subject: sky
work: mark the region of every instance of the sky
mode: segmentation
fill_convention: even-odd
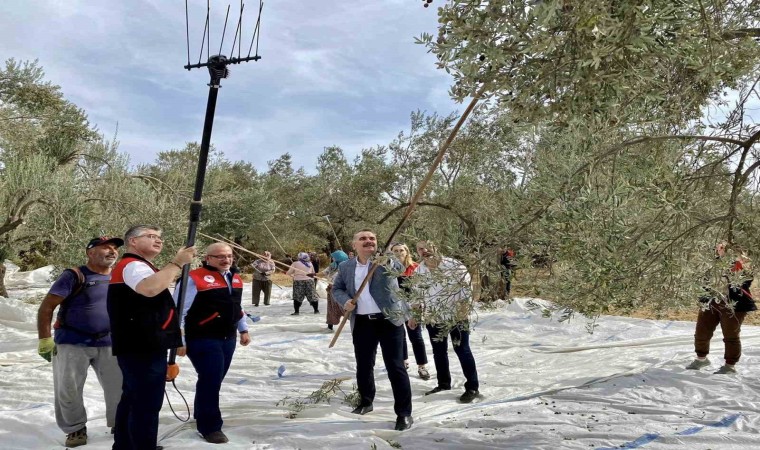
[[[249,161],[262,171],[268,162],[289,151],[296,165],[312,172],[318,157],[326,146],[339,145],[350,159],[364,148],[387,144],[409,125],[409,114],[417,109],[444,114],[464,109],[447,95],[451,79],[444,71],[435,68],[435,57],[413,40],[423,32],[436,33],[437,8],[424,8],[421,0],[268,0],[264,6],[259,47],[260,61],[230,66],[232,75],[221,83],[211,143],[229,159]],[[39,60],[48,80],[60,86],[66,98],[85,110],[92,124],[109,139],[118,131],[119,150],[129,154],[132,164],[152,162],[159,151],[182,148],[186,142],[200,141],[208,94],[206,69],[184,70],[187,59],[184,1],[149,0],[99,1],[75,0],[5,0],[0,3],[0,55],[2,59]],[[211,54],[218,53],[227,4],[232,4],[223,53],[229,55],[240,2],[211,0]],[[207,2],[195,0],[189,2],[191,63],[198,62]],[[249,46],[259,1],[247,0],[243,22],[244,56]]]

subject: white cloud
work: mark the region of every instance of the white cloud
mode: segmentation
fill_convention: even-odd
[[[351,2],[340,0],[284,0],[265,3],[260,44],[261,61],[231,66],[232,75],[220,91],[212,142],[231,158],[251,161],[260,169],[284,152],[290,152],[297,164],[312,169],[323,146],[340,145],[351,157],[365,147],[388,143],[408,122],[409,111],[420,109],[446,114],[459,107],[446,94],[450,79],[434,66],[434,57],[413,42],[416,35],[436,30],[436,11],[423,8],[421,2],[390,0]],[[6,19],[0,33],[1,54],[23,60],[39,58],[50,80],[60,85],[67,98],[86,110],[92,122],[110,137],[118,121],[121,150],[129,153],[133,162],[150,162],[158,151],[182,147],[186,141],[200,141],[206,104],[208,75],[205,69],[186,71],[185,12],[182,3],[151,0],[108,2],[42,0],[33,2],[0,2],[0,12]],[[223,52],[230,52],[240,3],[212,1],[211,32],[212,54],[217,52],[227,3],[232,5]],[[205,15],[206,1],[190,1],[191,62],[197,62]],[[247,52],[258,2],[248,0],[244,20],[243,56]]]

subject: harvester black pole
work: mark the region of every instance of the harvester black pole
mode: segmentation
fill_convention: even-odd
[[[196,233],[202,210],[202,194],[205,178],[207,162],[218,93],[220,86],[221,79],[226,78],[228,74],[226,57],[222,55],[217,55],[209,58],[208,67],[211,78],[202,138],[197,170],[193,199],[190,206],[189,222],[186,247],[194,246]],[[179,291],[177,306],[177,315],[181,318],[189,273],[190,268],[188,264],[182,267],[181,281],[178,287]],[[167,381],[171,381],[179,374],[179,367],[175,364],[177,349],[171,349],[168,363],[167,376]]]

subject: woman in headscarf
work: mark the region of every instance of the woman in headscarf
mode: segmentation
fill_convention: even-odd
[[[314,309],[314,314],[318,314],[318,298],[315,288],[313,279],[316,275],[308,253],[304,252],[299,252],[297,260],[292,263],[286,274],[293,278],[293,292],[294,312],[290,315],[299,315],[299,310],[304,298],[306,298]]]
[[[426,349],[422,332],[422,326],[418,325],[416,328],[412,329],[405,325],[408,337],[412,344],[413,351],[418,368],[418,373],[421,379],[427,380],[431,377],[426,367],[427,361]],[[408,292],[410,288],[405,285],[407,280],[414,272],[418,265],[413,259],[407,246],[401,243],[392,245],[391,250],[396,257],[406,269],[404,273],[398,277],[399,286],[403,289]],[[404,362],[408,370],[409,365],[408,358],[408,345],[405,338],[403,348]]]
[[[341,250],[331,253],[331,263],[325,271],[324,274],[328,280],[327,293],[327,308],[326,321],[328,330],[333,330],[333,326],[339,324],[344,313],[342,308],[334,299],[332,295],[332,283],[338,272],[338,265],[344,261],[349,259],[347,254]]]

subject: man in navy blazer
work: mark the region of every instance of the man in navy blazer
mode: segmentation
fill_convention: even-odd
[[[377,241],[375,233],[370,230],[362,230],[353,235],[352,246],[357,256],[340,264],[338,273],[333,283],[332,291],[334,299],[347,311],[351,311],[351,328],[357,366],[356,375],[361,402],[353,412],[362,415],[372,411],[375,394],[374,369],[378,343],[381,348],[384,363],[390,380],[394,398],[394,407],[397,417],[395,429],[401,431],[410,428],[413,422],[410,381],[403,362],[403,346],[405,335],[403,324],[408,318],[408,309],[404,301],[395,297],[398,286],[396,277],[388,274],[386,268],[382,266],[377,267],[370,280],[357,298],[356,292],[372,267],[371,257],[377,252]]]

